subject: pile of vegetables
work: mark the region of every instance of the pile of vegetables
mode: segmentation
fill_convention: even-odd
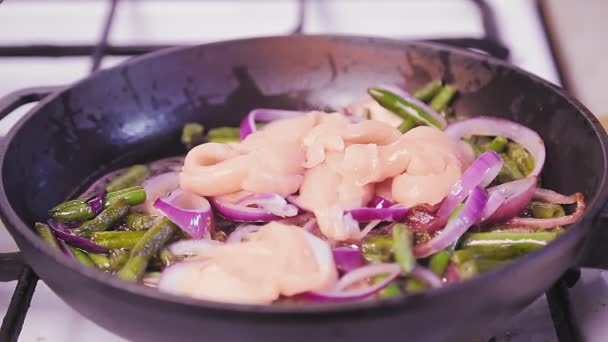
[[[332,245],[332,256],[341,277],[333,291],[305,293],[293,299],[308,301],[343,301],[390,297],[439,287],[466,279],[508,263],[520,256],[546,246],[581,216],[586,206],[581,193],[568,196],[538,187],[545,158],[545,147],[540,136],[530,129],[514,122],[492,117],[461,118],[448,106],[458,92],[454,86],[434,80],[412,94],[393,86],[368,88],[369,97],[341,110],[353,120],[380,119],[365,104],[373,103],[390,112],[403,134],[416,126],[426,125],[438,128],[454,139],[467,142],[476,157],[440,205],[405,208],[377,195],[366,207],[349,210],[348,214],[356,224],[362,224],[361,240]],[[96,182],[79,198],[60,204],[49,211],[49,221],[36,223],[35,229],[48,245],[84,265],[112,273],[124,280],[155,287],[160,273],[168,266],[222,243],[237,243],[260,228],[260,223],[278,221],[300,226],[308,232],[319,235],[314,216],[299,207],[295,198],[268,193],[255,194],[233,203],[179,191],[177,176],[183,159],[173,158],[144,165],[137,165],[108,174]],[[254,109],[244,118],[239,128],[223,127],[208,130],[196,123],[185,124],[181,140],[187,150],[206,142],[232,143],[241,141],[266,122],[298,116],[304,112],[272,109]]]

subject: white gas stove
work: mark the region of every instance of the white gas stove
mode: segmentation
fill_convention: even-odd
[[[196,44],[212,41],[255,36],[289,34],[295,30],[301,17],[301,33],[335,33],[382,36],[405,39],[469,38],[486,38],[489,29],[487,12],[480,11],[480,1],[458,0],[314,0],[304,1],[305,12],[300,12],[302,2],[297,0],[218,0],[189,1],[123,0],[118,2],[115,18],[110,30],[109,44],[119,46]],[[91,57],[71,52],[69,57],[48,57],[49,53],[42,45],[64,46],[97,45],[111,1],[97,0],[7,0],[0,4],[0,96],[23,87],[68,84],[88,75],[91,65]],[[534,0],[487,0],[486,4],[493,14],[489,19],[494,26],[489,38],[497,39],[510,50],[509,61],[556,84],[560,81]],[[65,304],[39,280],[19,340],[52,342],[73,341],[124,341],[84,318]],[[608,317],[603,299],[608,293],[607,274],[601,271],[586,269],[580,281],[570,290],[575,316],[583,335],[590,341],[608,341],[608,325],[602,324]],[[544,295],[492,336],[480,337],[479,341],[558,341],[558,336]],[[6,313],[17,282],[0,283],[0,313]],[[18,250],[5,229],[0,227],[0,253]],[[28,108],[20,108],[0,123],[0,135],[4,133]],[[102,68],[119,63],[127,57],[110,57],[103,58]]]

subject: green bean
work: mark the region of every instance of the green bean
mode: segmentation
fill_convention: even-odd
[[[104,270],[106,270],[110,268],[110,261],[108,257],[106,255],[98,253],[89,253],[88,255],[97,268]]]
[[[524,177],[530,174],[534,170],[534,166],[535,162],[531,155],[520,145],[515,143],[509,143],[507,146],[507,155],[513,160]]]
[[[501,136],[497,136],[487,145],[486,150],[492,150],[498,153],[502,153],[506,149],[508,142],[508,141],[505,137]]]
[[[130,230],[136,231],[145,230],[149,229],[154,223],[154,217],[147,215],[134,212],[131,212],[126,215],[125,219],[125,223],[126,227]]]
[[[223,143],[230,142],[240,142],[240,132],[239,128],[231,127],[220,127],[209,130],[207,134],[207,140],[211,142]]]
[[[387,262],[391,261],[392,257],[393,249],[393,241],[392,236],[382,235],[376,235],[372,236],[368,235],[364,239],[362,243],[361,249],[364,259],[370,262]]]
[[[465,250],[469,253],[486,258],[499,259],[513,258],[533,251],[545,246],[558,236],[559,232],[528,232],[514,233],[500,232],[470,233],[465,235],[463,240],[460,245]]]
[[[439,277],[443,277],[444,275],[450,260],[450,253],[444,250],[436,253],[430,257],[429,262],[429,269]]]
[[[99,232],[95,232],[91,233],[91,240],[98,245],[105,247],[109,249],[113,249],[124,248],[129,249],[133,248],[136,244],[144,235],[146,231],[103,231]]]
[[[413,95],[415,97],[422,101],[428,101],[432,99],[442,88],[442,82],[440,81],[431,81],[425,85],[414,92]]]
[[[71,251],[77,261],[86,266],[92,267],[96,267],[94,263],[91,259],[87,254],[87,253],[77,248],[71,246],[67,246]]]
[[[161,261],[165,267],[170,265],[174,263],[178,260],[177,257],[166,248],[164,248],[159,252],[159,257]]]
[[[369,88],[368,93],[383,107],[405,119],[409,119],[414,120],[415,123],[419,125],[427,125],[442,129],[443,127],[442,123],[418,106],[385,89],[379,88]]]
[[[133,165],[124,172],[110,181],[106,186],[106,191],[111,192],[121,190],[131,187],[139,185],[150,175],[150,169],[145,165]]]
[[[74,231],[77,234],[85,236],[93,232],[106,230],[122,220],[122,218],[129,212],[129,206],[126,200],[120,199],[105,209],[98,215],[92,219],[83,223],[83,224]]]
[[[381,298],[390,298],[395,297],[401,295],[401,291],[398,282],[395,280],[388,285],[384,288],[378,292],[378,297]],[[380,282],[386,279],[386,275],[379,275],[372,278],[372,283],[375,284]]]
[[[398,127],[399,131],[403,133],[405,133],[414,128],[418,126],[418,124],[412,119],[411,119],[407,118],[409,119],[404,119],[404,120]]]
[[[503,166],[496,179],[500,183],[505,183],[525,178],[524,176],[515,162],[505,153],[500,154],[504,162]]]
[[[438,112],[440,112],[446,108],[455,95],[457,91],[455,87],[451,85],[445,85],[432,99],[429,105],[431,108]]]
[[[56,250],[61,250],[61,249],[50,227],[47,225],[43,223],[38,222],[36,223],[35,224],[35,228],[38,234],[47,245]]]
[[[151,258],[157,255],[158,252],[179,228],[167,219],[163,218],[151,228],[145,232],[145,234],[131,250],[129,258],[127,262],[117,274],[119,278],[128,281],[135,282],[139,280],[145,271]]]
[[[532,213],[532,216],[536,218],[546,219],[547,218],[554,218],[561,217],[565,216],[565,211],[563,207],[559,204],[536,202],[531,202],[528,207]]]
[[[410,229],[407,225],[399,223],[394,225],[392,229],[393,247],[393,251],[395,259],[400,266],[403,272],[406,274],[410,273],[416,266],[416,259],[413,253],[412,247],[413,241],[413,235]]]
[[[198,123],[186,123],[182,129],[181,142],[185,145],[188,150],[195,146],[203,142],[204,140],[203,131],[204,133],[204,126]]]
[[[481,273],[487,272],[497,268],[510,262],[510,260],[503,260],[481,259],[471,259],[466,261],[461,264],[457,264],[460,276],[463,279],[469,279]]]
[[[130,251],[125,249],[115,249],[110,251],[110,269],[113,271],[117,271],[121,269],[127,261],[129,259]]]
[[[87,203],[85,199],[76,199],[61,204],[53,208],[49,211],[49,215],[54,219],[61,222],[81,222],[95,217],[95,214]],[[109,193],[104,197],[104,207],[107,208],[111,206],[121,199],[125,200],[127,204],[132,206],[140,204],[144,202],[146,198],[146,194],[144,189],[141,185]]]
[[[408,278],[405,282],[405,288],[408,293],[412,293],[419,292],[423,291],[427,289],[427,285],[423,282],[420,280],[416,278]]]

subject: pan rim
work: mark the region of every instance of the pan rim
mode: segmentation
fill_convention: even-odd
[[[330,315],[336,315],[364,317],[361,313],[374,317],[385,316],[392,312],[409,308],[412,301],[424,301],[425,297],[436,296],[445,297],[491,282],[500,275],[505,276],[512,274],[525,265],[546,257],[554,250],[570,243],[580,234],[587,234],[592,221],[608,198],[607,176],[604,172],[599,185],[600,189],[589,202],[583,219],[548,246],[518,259],[508,265],[461,283],[427,291],[423,293],[382,300],[335,304],[310,304],[299,306],[230,304],[196,299],[169,294],[122,281],[109,274],[88,268],[80,264],[71,262],[60,253],[48,247],[16,214],[9,202],[4,189],[4,182],[0,179],[0,217],[12,233],[15,232],[34,248],[68,270],[120,292],[124,296],[136,296],[159,305],[172,304],[174,308],[189,311],[207,310],[207,312],[235,319],[240,318],[251,319],[253,314],[257,318],[294,318],[313,315],[319,317]],[[511,70],[526,77],[533,82],[549,88],[560,97],[568,102],[591,123],[595,134],[599,137],[604,158],[604,169],[608,169],[608,137],[596,117],[579,102],[551,83],[518,67],[485,55],[436,43],[400,40],[387,38],[343,35],[301,35],[297,36],[272,36],[229,40],[189,46],[183,46],[165,49],[133,58],[112,68],[99,71],[45,98],[23,116],[8,132],[0,149],[0,177],[3,177],[5,156],[14,138],[31,117],[35,115],[48,103],[85,83],[94,82],[96,78],[115,69],[128,67],[141,61],[158,58],[185,50],[228,46],[248,42],[288,39],[300,40],[317,39],[346,43],[369,44],[403,50],[413,47],[424,47],[439,51],[446,51],[458,56],[486,62]]]

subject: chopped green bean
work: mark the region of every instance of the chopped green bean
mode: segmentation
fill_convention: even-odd
[[[393,247],[393,241],[391,236],[383,235],[376,235],[372,236],[368,235],[364,239],[362,243],[361,249],[364,259],[370,262],[388,262],[392,259]]]
[[[412,245],[413,243],[413,234],[407,225],[399,223],[394,225],[392,229],[393,245],[393,251],[395,259],[400,266],[403,272],[406,274],[410,273],[416,266],[416,259],[413,253]]]
[[[533,217],[542,219],[562,217],[565,216],[565,211],[563,207],[558,204],[538,202],[531,202],[528,207],[532,213]]]
[[[464,280],[472,278],[481,273],[487,272],[495,269],[510,262],[510,260],[503,260],[481,259],[471,259],[457,265],[459,271],[460,277]]]
[[[450,257],[450,253],[444,250],[436,253],[430,257],[429,262],[429,269],[439,277],[443,277],[449,263]]]
[[[429,104],[430,107],[436,111],[439,112],[443,111],[448,105],[455,95],[457,91],[455,87],[451,85],[446,85],[434,96]]]
[[[543,231],[544,232],[524,232],[518,233],[496,232],[474,233],[469,233],[464,236],[461,246],[465,251],[460,253],[469,253],[486,258],[499,259],[499,260],[511,258],[531,252],[545,246],[557,237],[560,233]]]
[[[91,233],[91,240],[98,245],[105,247],[109,249],[113,249],[124,248],[129,249],[133,248],[136,244],[144,235],[146,231],[103,231],[99,232],[95,232]]]
[[[383,107],[405,119],[411,119],[419,125],[427,125],[442,129],[444,128],[441,122],[418,106],[385,89],[379,88],[369,88],[368,93]]]
[[[110,269],[113,271],[117,271],[121,269],[127,261],[129,259],[130,251],[125,249],[116,249],[110,251]]]
[[[505,137],[501,136],[496,136],[487,146],[486,150],[492,150],[498,153],[502,153],[506,149],[508,142],[508,141]]]
[[[178,260],[177,257],[166,248],[164,248],[159,252],[159,257],[164,266],[168,266],[174,263]]]
[[[401,291],[398,284],[396,280],[394,280],[388,285],[384,288],[378,292],[378,297],[381,298],[390,298],[395,297],[401,295]],[[386,275],[379,275],[374,277],[373,276],[372,283],[374,284],[378,283],[386,279]]]
[[[95,214],[84,199],[76,199],[61,204],[53,208],[49,211],[49,215],[54,219],[61,222],[81,222],[95,217]],[[144,189],[141,185],[109,193],[104,197],[104,206],[106,209],[122,199],[125,200],[128,205],[132,206],[140,204],[144,202],[146,198],[146,194]]]
[[[110,268],[110,261],[108,257],[106,255],[98,253],[89,253],[88,255],[97,268],[104,270],[106,270]]]
[[[92,267],[96,267],[96,266],[87,253],[77,248],[70,246],[68,246],[77,261],[86,266]]]
[[[412,129],[413,128],[417,127],[419,125],[412,119],[404,119],[404,120],[398,127],[399,131],[403,133],[405,133]]]
[[[415,97],[422,101],[430,101],[442,88],[442,82],[440,81],[436,81],[436,80],[428,83],[414,92],[413,95]]]
[[[115,191],[122,190],[131,187],[139,185],[150,175],[150,171],[147,166],[143,165],[134,165],[129,168],[124,172],[113,179],[106,185],[106,190],[110,192]]]
[[[405,282],[405,288],[408,293],[414,293],[423,291],[427,289],[427,285],[423,282],[420,280],[416,278],[408,278]]]
[[[147,215],[134,212],[131,212],[126,215],[125,220],[125,224],[128,229],[136,231],[145,230],[149,229],[154,223],[154,217]]]
[[[49,226],[43,223],[39,222],[35,223],[35,228],[38,234],[47,245],[56,250],[61,250],[61,249],[54,235],[54,234]]]
[[[522,178],[530,174],[534,169],[534,160],[530,154],[520,145],[516,143],[509,143],[507,146],[507,154],[515,163],[520,171],[523,175]]]
[[[130,253],[129,259],[125,265],[117,273],[118,277],[124,280],[134,282],[138,281],[144,273],[151,258],[155,257],[164,244],[180,229],[168,219],[163,218],[151,228],[145,232],[145,234],[132,249]]]
[[[208,141],[213,142],[221,143],[232,142],[240,142],[240,132],[239,128],[231,127],[217,127],[219,128],[210,129],[207,134]]]
[[[500,154],[503,160],[503,166],[496,179],[500,183],[505,183],[525,178],[524,176],[515,162],[505,153]]]
[[[78,234],[86,236],[92,232],[104,231],[121,221],[123,217],[129,212],[129,206],[126,200],[120,199],[110,206],[109,206],[93,219],[85,222],[74,231]]]
[[[187,149],[190,149],[204,141],[204,137],[203,134],[204,130],[204,126],[198,123],[186,123],[182,129],[181,142],[185,145]]]

